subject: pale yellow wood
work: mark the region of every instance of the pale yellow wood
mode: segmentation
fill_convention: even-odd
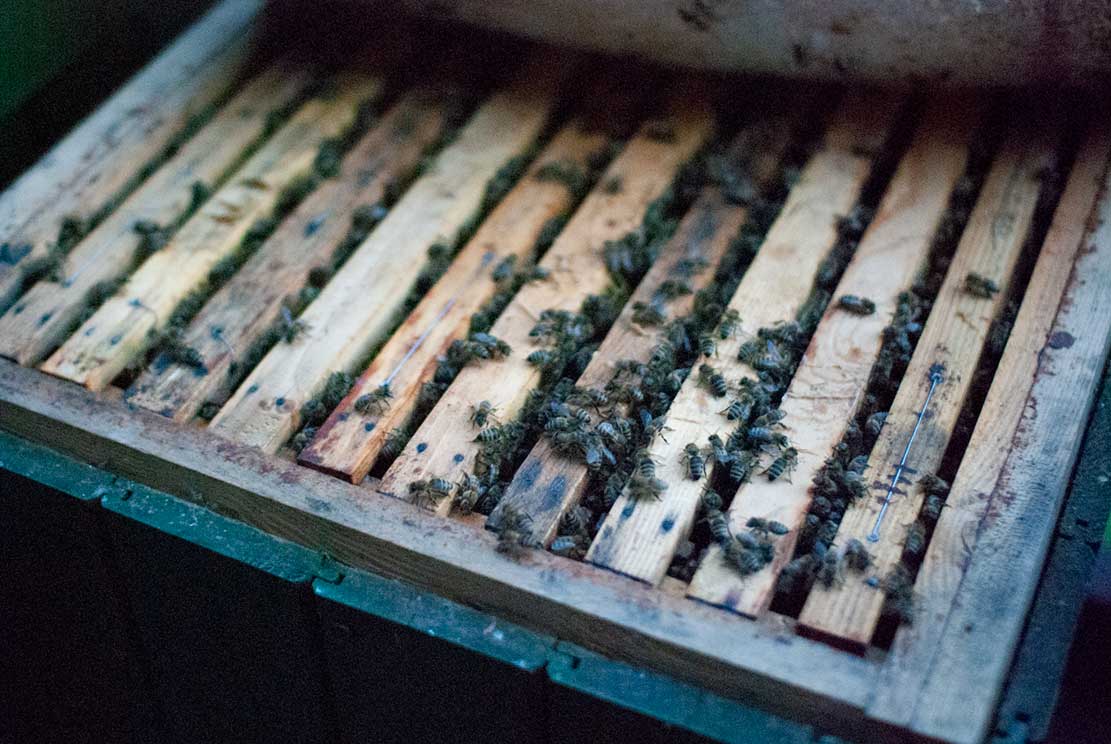
[[[351,228],[351,214],[357,206],[380,204],[392,182],[404,181],[428,149],[445,133],[448,92],[422,88],[407,93],[356,143],[344,158],[337,176],[324,182],[288,217],[226,285],[213,296],[185,330],[181,342],[198,352],[208,374],[198,375],[193,367],[159,360],[144,371],[129,390],[129,402],[184,422],[195,415],[204,403],[225,401],[237,376],[231,373],[233,364],[239,364],[259,338],[280,318],[283,301],[292,307],[313,266],[327,266],[332,252]]]
[[[562,182],[534,178],[538,170],[550,163],[572,164],[587,174],[592,158],[600,154],[611,140],[600,131],[589,131],[576,121],[564,127],[542,151],[520,181],[495,208],[446,271],[380,351],[343,402],[323,424],[312,443],[300,453],[300,463],[358,482],[366,476],[392,429],[404,425],[415,409],[421,385],[433,377],[438,359],[455,339],[465,337],[471,316],[497,292],[498,286],[491,274],[495,266],[512,255],[519,270],[531,261],[536,242],[549,220],[571,210],[575,197]],[[353,409],[356,400],[388,381],[392,397],[384,411],[361,414]]]
[[[413,185],[301,316],[309,330],[294,342],[273,347],[210,424],[220,435],[273,452],[291,437],[300,422],[300,407],[319,390],[333,370],[350,371],[389,330],[391,321],[423,265],[427,249],[436,241],[449,242],[480,206],[487,183],[508,160],[524,152],[536,139],[559,104],[561,84],[571,65],[547,52],[535,56],[507,87],[491,96],[469,121],[452,144],[437,157],[429,172]]]
[[[728,563],[718,545],[712,545],[690,584],[690,596],[752,616],[761,615],[771,604],[779,571],[792,555],[810,500],[812,479],[842,437],[861,400],[883,341],[883,330],[894,314],[900,293],[908,290],[924,267],[935,233],[945,214],[949,199],[967,164],[971,139],[982,116],[982,94],[939,94],[931,100],[877,210],[833,296],[864,296],[876,304],[876,312],[862,317],[842,310],[830,303],[779,407],[785,413],[784,432],[800,455],[791,477],[771,481],[757,476],[737,490],[728,513],[731,532],[738,535],[752,517],[779,521],[791,531],[775,540],[776,556],[768,566],[753,575],[742,576]]]
[[[354,73],[341,82],[335,95],[307,102],[183,226],[164,248],[145,261],[116,294],[101,306],[42,366],[43,371],[77,382],[95,391],[103,388],[150,346],[151,331],[160,331],[179,302],[202,283],[217,262],[233,253],[255,220],[270,214],[284,187],[310,170],[322,142],[343,132],[352,125],[359,102],[375,96],[382,89],[382,79]]]
[[[741,343],[762,328],[794,319],[812,290],[815,274],[837,239],[837,220],[851,211],[870,172],[874,154],[895,120],[904,96],[895,92],[857,91],[839,106],[822,147],[809,159],[728,306],[740,316],[738,331],[719,345],[714,366],[731,382],[751,372],[736,356]],[[688,376],[668,412],[666,438],[657,437],[648,450],[657,463],[657,475],[669,485],[658,500],[633,498],[626,491],[611,508],[587,554],[587,561],[655,585],[662,579],[679,543],[688,537],[705,483],[688,479],[683,459],[684,446],[693,442],[704,446],[710,434],[726,435],[731,424],[721,413],[728,400],[711,396],[699,382],[697,373]]]
[[[1100,201],[1089,225],[1090,231],[1076,258],[1054,322],[1039,350],[1030,353],[1038,359],[1033,382],[1011,439],[1012,447],[980,521],[975,525],[976,545],[955,596],[911,728],[929,737],[964,743],[981,742],[990,737],[1002,691],[1030,611],[1049,548],[1059,523],[1057,517],[1070,484],[1078,453],[1104,371],[1111,338],[1111,184],[1106,177],[1102,180]]]
[[[713,280],[715,269],[746,221],[749,209],[728,202],[717,187],[709,186],[699,196],[638,286],[579,379],[578,387],[602,389],[613,378],[615,361],[631,359],[646,363],[663,334],[633,322],[635,302],[650,303],[662,282],[671,276],[681,262],[701,261],[705,268],[689,280],[692,293],[667,303],[667,316],[678,319],[692,312],[695,294]],[[490,517],[493,526],[507,510],[528,514],[532,543],[547,546],[555,536],[562,516],[581,500],[591,474],[584,462],[558,455],[547,438],[542,438],[525,459]],[[789,97],[740,133],[731,144],[728,156],[744,166],[757,187],[768,188],[778,172],[783,154],[790,143],[796,117],[784,112],[799,109],[800,100]]]
[[[1057,117],[1028,110],[1017,117],[993,163],[878,440],[871,453],[863,481],[874,485],[866,497],[847,508],[835,542],[841,545],[854,538],[866,543],[874,562],[867,575],[883,579],[899,562],[908,528],[916,521],[923,497],[920,489],[901,489],[895,494],[882,524],[879,542],[867,542],[888,485],[929,390],[931,369],[943,364],[943,381],[937,386],[907,461],[911,476],[933,473],[939,465],[958,418],[992,322],[1004,302],[1012,274],[1028,235],[1045,171],[1053,165],[1062,127]],[[842,643],[862,649],[869,643],[885,599],[882,589],[855,575],[829,589],[814,587],[800,615],[800,630],[838,639]],[[991,299],[973,296],[963,288],[970,271],[995,280],[1002,290]]]
[[[57,279],[45,279],[32,286],[0,319],[0,354],[27,366],[37,363],[61,343],[86,310],[88,292],[99,283],[116,280],[129,270],[142,239],[133,226],[143,220],[169,229],[185,216],[191,204],[194,183],[211,189],[222,182],[245,150],[262,135],[270,112],[290,102],[310,80],[310,71],[279,63],[254,78],[195,135],[66,256],[57,269]]]
[[[1111,243],[1092,231],[1087,220],[1105,183],[1111,149],[1111,127],[1103,117],[1093,123],[1076,156],[1075,163],[1047,234],[1006,347],[916,579],[913,622],[900,628],[884,663],[876,695],[868,709],[873,716],[899,725],[908,726],[918,709],[957,593],[976,547],[979,528],[992,506],[1002,473],[1038,371],[1039,358],[1055,322],[1057,311],[1071,278],[1089,276],[1079,258],[1094,242],[1103,253]],[[1111,204],[1105,197],[1101,210],[1106,214]],[[1095,259],[1085,258],[1084,263],[1091,265]]]
[[[641,226],[646,208],[669,187],[682,165],[708,140],[713,131],[713,116],[702,93],[675,94],[668,103],[674,122],[675,139],[666,142],[645,132],[638,133],[602,175],[601,184],[584,201],[540,264],[550,270],[549,279],[524,286],[493,326],[491,333],[513,346],[512,355],[463,369],[383,478],[382,492],[408,499],[407,487],[412,481],[434,477],[457,480],[462,473],[471,472],[479,448],[469,419],[472,405],[487,399],[507,422],[517,416],[530,391],[539,383],[540,370],[525,359],[536,347],[529,333],[544,310],[578,311],[587,296],[603,292],[611,280],[601,255],[605,241],[619,238]],[[612,194],[604,185],[619,178],[622,189]],[[452,505],[446,498],[434,507],[440,513],[447,513]]]
[[[48,256],[64,220],[70,216],[88,218],[107,205],[123,191],[146,163],[154,160],[191,118],[222,97],[245,68],[254,35],[254,20],[263,4],[260,0],[223,0],[94,112],[0,196],[0,246],[6,245],[5,260],[0,260],[0,311],[7,309],[18,294],[29,263]]]
[[[109,464],[114,473],[211,508],[274,535],[327,554],[345,564],[404,581],[466,605],[481,608],[598,651],[694,683],[725,696],[771,707],[785,715],[794,715],[866,733],[872,731],[858,715],[874,684],[875,668],[870,662],[791,634],[629,582],[613,574],[534,550],[517,562],[495,551],[496,537],[485,530],[428,515],[410,505],[212,435],[205,430],[177,424],[146,411],[133,409],[0,359],[0,428],[84,462]]]

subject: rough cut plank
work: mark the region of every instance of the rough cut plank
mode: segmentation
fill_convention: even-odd
[[[858,716],[875,680],[873,664],[794,635],[636,585],[591,567],[535,550],[519,562],[495,552],[496,539],[489,532],[421,513],[412,506],[193,428],[174,423],[152,413],[107,401],[82,389],[0,359],[0,428],[85,462],[93,462],[123,476],[233,516],[268,533],[329,554],[340,562],[414,584],[458,602],[493,612],[607,654],[699,684],[728,697],[743,699],[823,726],[866,735],[873,732]]]
[[[351,227],[351,212],[360,205],[380,204],[392,182],[403,180],[418,164],[425,150],[444,134],[446,98],[442,91],[420,88],[405,95],[346,155],[337,176],[322,183],[277,229],[242,268],[206,304],[184,333],[181,341],[201,354],[207,374],[197,375],[194,368],[159,360],[147,368],[128,391],[128,401],[179,421],[191,419],[206,401],[223,402],[232,391],[228,388],[235,378],[231,371],[253,345],[280,317],[282,304],[302,289],[313,266],[327,265],[329,256]]]
[[[732,337],[719,343],[714,366],[730,381],[750,373],[736,357],[741,343],[763,327],[794,319],[811,291],[816,272],[837,239],[837,221],[852,209],[869,175],[874,155],[880,150],[901,108],[902,95],[894,92],[855,91],[843,101],[828,128],[824,145],[810,158],[728,306],[739,314],[740,325]],[[682,456],[685,445],[694,442],[704,446],[710,434],[726,435],[730,422],[720,413],[728,400],[711,396],[699,383],[697,373],[688,376],[668,412],[666,439],[658,436],[648,450],[657,463],[657,476],[669,483],[659,500],[638,500],[624,493],[611,508],[587,554],[587,561],[654,585],[662,579],[678,545],[688,537],[705,483],[688,479]]]
[[[48,257],[63,222],[70,215],[87,219],[112,202],[147,163],[156,158],[191,118],[225,95],[242,71],[250,51],[255,17],[263,5],[262,0],[224,0],[179,38],[0,195],[0,311],[6,310],[18,295],[29,263]]]
[[[854,538],[865,543],[874,560],[868,574],[882,580],[898,564],[908,529],[916,521],[923,498],[919,489],[898,488],[885,515],[878,543],[867,542],[888,487],[931,385],[930,376],[936,365],[943,365],[942,382],[937,385],[907,461],[909,475],[934,473],[939,465],[956,424],[992,322],[1004,302],[1014,268],[1028,236],[1044,173],[1053,166],[1062,128],[1057,116],[1029,109],[1018,116],[992,166],[875,447],[864,475],[872,493],[847,508],[836,538],[837,545]],[[868,645],[885,600],[882,589],[854,576],[828,590],[815,586],[800,615],[800,631],[825,636],[859,651]],[[977,298],[964,290],[965,278],[971,271],[995,280],[1001,289],[992,299]]]
[[[439,358],[454,340],[465,336],[471,316],[497,292],[497,283],[492,276],[492,269],[508,257],[515,257],[518,270],[530,263],[537,239],[550,219],[565,213],[573,207],[575,198],[564,183],[534,178],[537,170],[553,162],[573,164],[587,173],[592,159],[604,150],[610,139],[600,131],[590,131],[578,120],[564,127],[543,150],[521,180],[496,207],[446,271],[380,351],[348,395],[320,428],[313,442],[300,454],[300,463],[358,482],[366,476],[392,429],[404,425],[414,411],[421,385],[432,378]],[[354,410],[355,400],[388,382],[393,397],[384,413],[361,414]]]
[[[727,202],[717,187],[707,187],[683,219],[676,232],[639,285],[577,382],[580,387],[601,388],[612,378],[614,362],[623,359],[647,360],[653,348],[652,331],[632,322],[634,302],[650,303],[660,284],[684,261],[701,260],[706,268],[690,279],[691,290],[695,293],[712,281],[714,270],[747,219],[748,208]],[[490,518],[490,525],[497,525],[506,508],[529,515],[532,542],[546,546],[554,539],[562,515],[580,501],[589,478],[589,470],[584,463],[557,455],[547,439],[541,439],[523,462]],[[744,130],[730,146],[730,157],[746,165],[753,182],[766,189],[773,180],[794,128],[790,117],[774,112]],[[689,314],[694,304],[694,293],[669,302],[667,306],[668,317],[677,318]],[[792,100],[785,105],[797,106],[800,101]]]
[[[310,170],[322,141],[340,134],[352,125],[360,102],[376,95],[383,86],[381,78],[353,73],[339,83],[337,93],[327,98],[308,101],[182,227],[165,247],[146,260],[119,291],[103,305],[41,366],[44,371],[82,384],[92,390],[101,390],[150,346],[151,331],[160,331],[177,305],[194,289],[202,284],[217,262],[233,253],[255,220],[270,214],[284,187]]]
[[[953,605],[953,600],[973,556],[981,524],[991,505],[1038,370],[1039,360],[1072,275],[1087,277],[1084,265],[1077,263],[1094,240],[1098,251],[1106,251],[1111,242],[1094,231],[1088,220],[1103,187],[1111,154],[1111,127],[1105,117],[1094,121],[1078,153],[1064,193],[1058,205],[1006,347],[923,562],[915,582],[914,621],[900,628],[883,667],[875,698],[869,706],[869,714],[901,726],[911,724]],[[1053,377],[1062,390],[1070,389],[1072,384]],[[1105,213],[1111,206],[1105,195],[1102,208]]]
[[[269,113],[294,99],[309,81],[310,71],[277,64],[251,81],[196,134],[64,258],[57,270],[57,279],[44,279],[33,286],[0,319],[0,354],[27,366],[35,364],[60,344],[85,312],[89,291],[101,282],[111,282],[125,275],[133,262],[142,237],[133,229],[137,222],[143,221],[170,228],[187,215],[192,203],[194,183],[210,189],[222,182],[247,148],[263,134]]]
[[[558,106],[560,90],[571,65],[545,52],[534,57],[506,88],[490,97],[436,161],[428,173],[412,185],[392,211],[356,251],[301,317],[311,331],[290,344],[280,344],[268,353],[210,424],[223,436],[273,452],[292,435],[300,423],[300,407],[315,394],[334,370],[350,371],[389,330],[392,319],[422,267],[427,249],[436,241],[450,241],[480,206],[486,185],[504,163],[525,151],[536,139]]]
[[[1037,365],[1019,422],[1010,436],[1011,449],[979,522],[973,527],[978,538],[938,644],[939,652],[930,668],[921,700],[929,702],[917,709],[911,727],[928,735],[960,742],[982,742],[991,730],[997,701],[1031,605],[1103,370],[1111,341],[1111,202],[1108,198],[1110,183],[1104,178],[1101,199],[1059,305],[1054,323],[1034,356]]]
[[[867,297],[877,305],[875,313],[863,317],[846,312],[832,303],[823,317],[781,403],[784,431],[800,454],[792,475],[773,482],[758,476],[738,490],[729,509],[730,531],[739,535],[751,517],[778,521],[792,530],[775,540],[776,556],[766,568],[744,578],[727,562],[719,546],[713,544],[691,582],[690,596],[752,616],[761,615],[771,603],[779,570],[791,557],[808,508],[812,479],[841,438],[863,395],[883,341],[883,328],[891,321],[900,293],[908,289],[924,267],[935,233],[944,215],[952,192],[966,168],[972,136],[982,116],[981,94],[951,94],[936,96],[927,107],[914,138],[886,190],[875,217],[862,239],[834,294]]]
[[[713,116],[702,92],[673,95],[667,107],[673,118],[675,138],[665,143],[642,129],[603,173],[599,186],[587,197],[540,264],[551,271],[549,278],[523,287],[492,328],[491,333],[510,344],[514,352],[501,360],[493,360],[463,369],[384,476],[381,490],[391,495],[408,498],[407,485],[415,480],[441,476],[453,481],[472,470],[478,447],[469,419],[473,405],[487,399],[503,420],[512,421],[540,379],[540,370],[525,359],[535,347],[529,333],[544,309],[577,311],[587,296],[603,292],[611,280],[600,254],[605,241],[619,238],[641,225],[646,208],[669,187],[680,168],[713,134]],[[604,185],[618,178],[622,185],[619,193],[608,193]],[[444,515],[451,509],[450,499],[443,499],[434,508]]]

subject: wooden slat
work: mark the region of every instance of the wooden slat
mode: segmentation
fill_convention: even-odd
[[[300,407],[317,392],[332,371],[352,369],[389,330],[392,319],[422,267],[427,249],[437,241],[451,242],[458,230],[479,208],[487,183],[509,159],[524,152],[536,139],[557,107],[562,83],[571,65],[545,52],[536,56],[519,72],[513,83],[491,97],[475,114],[450,147],[441,153],[429,173],[416,182],[301,316],[311,331],[292,343],[278,345],[269,352],[214,419],[211,426],[222,435],[273,453],[291,436],[300,423]]]
[[[229,385],[236,377],[229,372],[280,317],[282,303],[297,295],[313,266],[327,266],[331,253],[350,229],[352,212],[357,206],[381,203],[391,183],[403,179],[417,166],[425,149],[442,136],[446,122],[444,92],[421,88],[404,95],[353,147],[345,157],[336,178],[325,181],[281,224],[236,275],[208,301],[184,332],[182,342],[199,353],[208,374],[198,375],[193,367],[159,360],[147,368],[128,391],[128,401],[183,422],[194,416],[206,401],[223,402],[230,393]]]
[[[534,178],[538,170],[551,163],[571,164],[588,173],[591,159],[602,151],[611,140],[599,130],[590,131],[577,121],[565,126],[546,146],[518,184],[506,195],[447,269],[442,279],[431,289],[377,355],[346,398],[321,427],[313,442],[300,454],[300,463],[358,482],[365,477],[393,428],[404,425],[414,411],[421,385],[433,376],[438,359],[455,339],[465,336],[471,316],[498,291],[498,286],[492,275],[493,268],[512,255],[519,270],[529,263],[538,238],[550,219],[566,213],[574,204],[575,195],[561,182]],[[393,398],[383,413],[358,414],[353,403],[364,394],[372,392],[388,380]]]
[[[1083,255],[1090,248],[1105,256],[1111,244],[1111,235],[1095,231],[1088,219],[1105,183],[1111,151],[1111,125],[1102,117],[1092,125],[1076,157],[1075,164],[1045,240],[1006,347],[916,580],[913,622],[900,628],[886,660],[869,714],[906,727],[914,719],[950,616],[955,596],[971,563],[981,529],[990,510],[1003,507],[995,502],[1002,474],[1039,369],[1039,362],[1070,281],[1087,280],[1097,259]],[[976,657],[1001,661],[1008,652],[993,650]],[[1011,642],[1003,635],[992,637],[992,644],[999,649]],[[1050,377],[1063,390],[1074,391],[1073,382]],[[1104,191],[1101,214],[1108,215],[1111,203]],[[986,674],[981,690],[998,683]],[[1051,523],[1050,508],[1036,523]],[[1068,442],[1056,431],[1051,435],[1060,442]],[[932,710],[924,715],[937,716]]]
[[[277,64],[251,81],[207,124],[67,255],[57,270],[58,278],[41,280],[25,293],[0,320],[0,354],[27,366],[35,364],[60,344],[85,311],[90,290],[101,282],[110,282],[123,276],[131,266],[142,239],[133,227],[141,220],[172,229],[187,214],[192,202],[194,183],[210,189],[222,182],[247,148],[263,134],[270,112],[293,100],[309,81],[310,71]]]
[[[489,532],[421,513],[412,506],[227,440],[195,427],[181,426],[149,412],[137,411],[0,359],[0,428],[84,462],[107,464],[112,472],[235,517],[275,536],[327,553],[342,563],[408,582],[458,602],[515,619],[541,632],[556,634],[605,654],[661,671],[730,697],[769,706],[786,715],[867,736],[873,731],[858,716],[874,682],[874,667],[866,661],[817,643],[627,582],[616,576],[536,550],[517,562],[495,551],[496,538]]]
[[[530,391],[539,383],[540,369],[525,359],[535,347],[529,334],[543,310],[578,311],[587,296],[602,293],[612,280],[601,256],[603,244],[640,227],[646,208],[669,187],[681,166],[706,142],[713,132],[713,116],[702,93],[673,95],[668,106],[673,115],[675,138],[665,142],[642,129],[603,174],[600,184],[586,199],[540,263],[551,272],[547,279],[523,287],[493,326],[491,333],[511,345],[511,355],[463,369],[383,478],[382,492],[408,499],[407,485],[414,480],[439,476],[456,481],[461,474],[472,470],[479,448],[469,418],[473,406],[484,399],[490,402],[504,421],[512,421],[520,411]],[[452,506],[447,498],[434,505],[437,512],[446,514]],[[620,181],[621,189],[615,194],[605,184]]]
[[[1104,178],[1101,201],[1090,224],[1092,229],[1077,257],[1054,322],[1038,352],[1027,352],[1037,359],[1036,373],[1011,440],[1012,446],[982,517],[975,527],[978,538],[938,644],[939,652],[932,665],[921,698],[930,703],[917,709],[911,728],[933,737],[961,742],[980,742],[987,737],[994,722],[995,707],[1026,621],[1079,449],[1111,343],[1111,204],[1107,197],[1110,184]]]
[[[1056,116],[1026,110],[1017,119],[993,164],[877,442],[872,451],[864,479],[871,487],[870,496],[848,506],[835,541],[842,545],[852,538],[865,542],[871,532],[896,464],[900,461],[931,384],[929,377],[936,364],[944,365],[943,381],[936,387],[907,461],[911,475],[933,473],[938,468],[954,429],[993,319],[1003,304],[1017,260],[1028,237],[1044,173],[1054,163],[1062,125]],[[862,650],[869,642],[884,602],[883,590],[855,577],[828,589],[814,587],[800,615],[800,630],[837,639],[839,643]],[[874,563],[868,574],[883,579],[899,563],[907,531],[916,520],[924,497],[920,489],[901,489],[893,498],[882,525],[879,543],[866,542]],[[995,280],[1001,289],[992,299],[976,297],[964,290],[965,280],[970,271]]]
[[[844,433],[863,396],[883,341],[883,330],[894,314],[900,293],[908,290],[925,266],[934,235],[945,213],[951,194],[967,165],[972,136],[982,116],[982,94],[952,94],[936,96],[928,105],[915,136],[887,188],[875,216],[837,287],[835,298],[848,294],[866,297],[876,304],[876,312],[863,318],[840,309],[833,302],[822,319],[782,401],[784,432],[800,455],[790,479],[755,478],[738,490],[729,509],[730,532],[740,534],[751,517],[779,521],[792,531],[775,540],[776,556],[768,566],[753,575],[741,576],[726,560],[720,547],[713,544],[692,580],[690,596],[752,616],[762,614],[771,603],[779,570],[791,557],[810,502],[811,482]]]
[[[111,203],[146,164],[155,158],[192,117],[223,96],[242,71],[252,43],[254,19],[263,4],[260,0],[223,0],[100,107],[0,196],[0,311],[7,309],[17,296],[30,263],[48,257],[64,220],[70,215],[86,219]]]
[[[894,92],[855,91],[842,103],[829,127],[824,145],[810,158],[728,306],[742,319],[735,334],[719,344],[714,366],[730,381],[751,373],[736,356],[741,343],[763,327],[794,319],[809,295],[819,266],[837,241],[837,220],[848,213],[856,202],[870,172],[874,154],[879,151],[896,118],[903,96]],[[655,585],[662,579],[678,545],[689,536],[704,483],[688,479],[682,457],[684,445],[691,442],[705,443],[711,434],[726,436],[730,423],[720,412],[726,401],[712,396],[700,385],[697,372],[687,378],[668,412],[666,439],[658,436],[648,450],[657,463],[657,475],[669,485],[658,500],[633,498],[626,491],[611,508],[587,554],[587,561]]]
[[[690,279],[691,291],[697,293],[713,279],[714,271],[748,216],[748,208],[728,202],[717,187],[709,186],[700,195],[637,288],[577,382],[580,387],[601,389],[613,377],[615,361],[631,358],[645,363],[653,352],[652,331],[632,322],[635,302],[650,303],[662,282],[671,276],[681,262],[700,260],[706,268]],[[531,542],[547,546],[554,537],[563,514],[580,501],[589,479],[589,470],[583,462],[559,456],[546,438],[538,442],[521,465],[490,519],[493,526],[507,510],[530,515]],[[771,112],[739,134],[730,147],[729,157],[745,163],[753,182],[761,188],[767,188],[773,180],[794,128],[790,117],[782,114],[783,106],[798,106],[797,99],[780,103],[779,112]],[[693,294],[670,301],[667,307],[669,317],[678,318],[690,313],[695,300]]]
[[[143,263],[116,295],[109,299],[41,366],[44,371],[82,384],[95,391],[103,388],[150,346],[150,331],[160,331],[179,302],[202,283],[219,260],[232,254],[256,219],[270,214],[284,187],[309,170],[323,140],[338,135],[352,125],[359,103],[381,91],[382,79],[354,73],[341,82],[335,95],[306,102],[297,113],[216,192],[161,250]]]

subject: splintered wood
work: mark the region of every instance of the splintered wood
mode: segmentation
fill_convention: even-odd
[[[809,160],[728,306],[741,319],[735,334],[719,343],[715,365],[729,381],[749,373],[737,356],[741,344],[763,327],[793,320],[809,295],[818,269],[838,238],[837,222],[853,208],[900,107],[902,95],[886,92],[861,92],[849,95],[830,122],[823,146]],[[696,371],[687,378],[668,412],[666,436],[657,436],[648,453],[656,462],[657,476],[668,484],[658,499],[638,498],[626,490],[609,512],[587,554],[588,561],[652,584],[659,584],[679,544],[690,533],[704,484],[689,478],[682,458],[687,443],[704,443],[712,434],[727,435],[730,422],[720,413],[729,401],[703,388]]]
[[[417,28],[358,41],[336,71],[297,59],[291,42],[280,57],[252,55],[260,1],[224,0],[0,196],[0,429],[185,498],[198,501],[361,568],[375,570],[724,694],[818,721],[851,738],[977,742],[988,736],[1051,541],[1111,339],[1111,126],[1106,109],[1045,95],[825,88],[651,71],[522,43],[509,70],[496,70],[487,44],[461,33],[429,63],[409,58]],[[848,547],[868,549],[868,566],[846,564]],[[859,474],[867,493],[852,501],[849,476]]]
[[[212,428],[224,436],[273,453],[291,437],[300,421],[300,407],[323,387],[330,372],[349,370],[388,332],[394,312],[399,308],[419,272],[426,252],[437,240],[448,244],[480,207],[487,183],[508,160],[524,152],[537,138],[556,107],[568,63],[541,53],[524,68],[513,84],[490,98],[468,122],[451,146],[438,156],[430,171],[410,187],[401,200],[356,251],[301,317],[307,329],[297,340],[274,347],[246,379],[212,422]]]
[[[506,421],[516,416],[540,378],[540,369],[526,359],[534,347],[529,333],[544,310],[577,311],[589,295],[602,293],[612,279],[601,257],[604,242],[617,239],[640,227],[647,207],[664,193],[685,163],[713,134],[713,116],[702,94],[674,94],[666,107],[675,136],[662,140],[652,134],[649,124],[636,135],[602,176],[599,186],[589,195],[539,264],[550,271],[548,278],[523,287],[490,330],[493,335],[509,344],[513,352],[506,357],[463,369],[382,480],[381,491],[406,499],[410,482],[433,478],[455,479],[472,470],[479,448],[470,418],[474,405],[486,399]],[[451,509],[451,499],[441,499],[433,508],[440,514]],[[620,189],[605,188],[611,183],[620,183]]]
[[[644,363],[652,352],[652,330],[634,322],[636,302],[650,306],[663,281],[677,273],[682,264],[702,266],[689,280],[691,293],[668,303],[667,310],[672,317],[683,317],[692,310],[696,293],[712,280],[714,271],[748,216],[748,208],[727,201],[718,187],[710,186],[701,194],[638,287],[577,382],[580,387],[602,389],[614,374],[615,363],[623,359]],[[490,518],[490,524],[496,526],[507,509],[528,515],[531,541],[540,545],[548,545],[554,537],[562,516],[580,500],[589,477],[587,464],[559,455],[546,438],[538,443],[522,464]],[[769,115],[742,131],[731,145],[729,156],[746,163],[754,184],[765,190],[774,178],[793,131],[791,116]],[[785,105],[797,105],[799,101],[791,100]]]
[[[242,72],[250,52],[255,18],[263,4],[260,0],[224,0],[64,139],[51,152],[0,195],[0,311],[7,309],[19,292],[24,279],[50,258],[57,245],[78,236],[86,223],[126,191],[133,176],[148,163],[154,161],[191,119],[222,98]],[[78,233],[66,238],[62,232]]]
[[[190,292],[199,287],[219,261],[232,255],[257,219],[267,216],[278,203],[284,189],[309,172],[323,142],[352,127],[360,103],[376,95],[383,85],[381,79],[353,73],[340,82],[334,95],[309,101],[183,225],[166,246],[146,260],[119,291],[96,311],[42,367],[44,371],[82,384],[94,391],[103,389],[150,346],[156,334],[164,328],[175,308]]]
[[[991,168],[879,438],[870,455],[864,481],[870,489],[869,497],[849,505],[835,540],[840,546],[854,539],[866,544],[873,560],[867,578],[851,576],[829,589],[817,587],[807,600],[799,619],[805,631],[830,636],[851,647],[864,648],[871,638],[885,601],[883,581],[898,565],[909,530],[916,521],[925,495],[915,485],[921,476],[934,473],[939,466],[961,410],[992,323],[1005,301],[1013,272],[1029,234],[1044,176],[1054,166],[1061,129],[1060,120],[1043,112],[1024,111],[1016,120]],[[899,477],[882,523],[876,524],[892,479],[913,431],[917,431],[907,474],[916,478]],[[972,273],[996,282],[999,290],[987,298],[970,292],[966,285]],[[931,386],[935,388],[920,427],[915,427]],[[878,542],[868,539],[878,531]],[[940,373],[940,384],[931,382]]]
[[[873,219],[834,293],[835,298],[847,295],[863,296],[875,303],[875,311],[866,317],[849,313],[832,302],[821,321],[781,403],[784,431],[799,454],[791,479],[755,478],[737,491],[728,513],[731,533],[739,534],[751,519],[776,520],[791,530],[775,540],[776,557],[763,569],[744,578],[727,561],[720,547],[713,545],[694,576],[689,595],[755,617],[771,604],[779,571],[790,560],[809,505],[812,480],[843,435],[863,395],[883,341],[883,329],[893,316],[899,297],[924,269],[928,253],[951,196],[967,164],[972,139],[982,108],[966,96],[938,96],[930,102],[907,153],[903,156]]]

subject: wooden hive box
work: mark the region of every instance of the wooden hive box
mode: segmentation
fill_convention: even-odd
[[[1105,223],[1111,127],[1105,111],[1067,94],[851,89],[640,70],[516,43],[456,41],[413,28],[344,52],[339,63],[254,52],[259,3],[224,0],[0,196],[0,428],[362,567],[717,692],[855,736],[976,741],[985,738],[1043,563],[1111,340],[1111,236]]]

